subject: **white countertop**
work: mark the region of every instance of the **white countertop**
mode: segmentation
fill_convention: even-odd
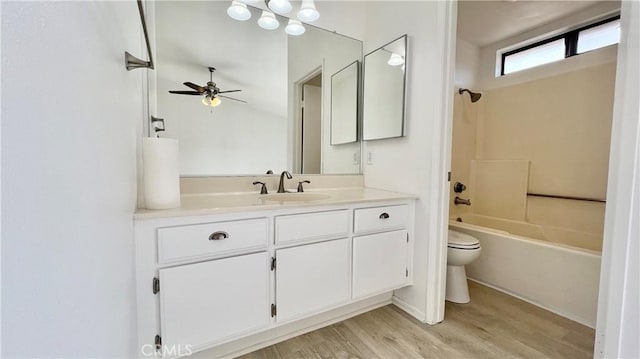
[[[326,205],[360,203],[395,200],[416,199],[416,195],[368,188],[357,187],[357,188],[320,189],[304,191],[304,193],[316,193],[326,195],[330,198],[310,201],[290,201],[280,202],[266,199],[268,195],[262,195],[254,192],[185,194],[181,196],[181,204],[180,208],[161,210],[138,209],[134,215],[134,219],[148,219],[230,213],[261,210],[268,210]]]

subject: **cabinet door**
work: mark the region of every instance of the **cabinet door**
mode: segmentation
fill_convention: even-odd
[[[353,245],[353,298],[359,298],[392,290],[406,285],[408,278],[409,248],[406,230],[401,230],[370,235],[355,237]]]
[[[318,312],[345,303],[349,300],[350,282],[349,274],[350,270],[350,252],[348,239],[342,239],[278,250],[276,254],[277,261],[276,278],[277,322],[284,322]]]
[[[224,341],[267,326],[270,320],[269,301],[269,272],[267,252],[263,252],[160,270],[160,279],[161,333],[163,344],[169,347],[191,345],[193,350],[206,345]]]

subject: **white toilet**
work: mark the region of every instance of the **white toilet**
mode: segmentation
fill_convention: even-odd
[[[478,257],[481,251],[480,242],[474,237],[470,235],[455,231],[449,229],[448,233],[447,264],[446,291],[445,300],[456,303],[466,303],[470,302],[465,268],[464,266],[470,263]]]

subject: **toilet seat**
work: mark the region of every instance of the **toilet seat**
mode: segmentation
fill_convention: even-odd
[[[448,244],[448,248],[464,250],[475,250],[480,248],[480,244],[478,242],[478,244],[470,246],[458,245],[452,244]]]
[[[480,242],[475,238],[467,234],[462,233],[455,231],[449,230],[448,233],[448,245],[447,243],[448,248],[460,249],[465,250],[472,250],[480,248]]]

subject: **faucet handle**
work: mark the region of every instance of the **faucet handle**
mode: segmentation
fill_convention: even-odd
[[[304,181],[297,182],[299,183],[297,188],[297,192],[304,192],[303,185],[303,183],[308,183],[306,184],[312,183],[308,180],[304,180]]]
[[[466,190],[466,186],[462,183],[460,182],[456,182],[453,188],[455,193],[461,193]]]
[[[266,188],[266,183],[258,181],[255,181],[254,183],[253,181],[253,185],[261,184],[262,185],[261,189],[260,194],[268,194],[267,187]]]

